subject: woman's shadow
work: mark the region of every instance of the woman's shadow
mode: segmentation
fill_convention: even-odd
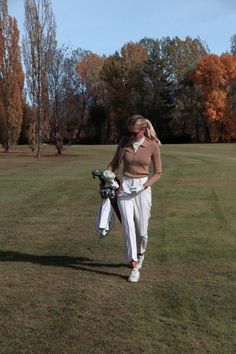
[[[127,277],[121,274],[113,272],[108,271],[100,268],[117,268],[128,267],[128,265],[121,263],[104,263],[96,262],[92,259],[84,257],[61,256],[39,255],[34,255],[12,251],[4,251],[0,250],[0,262],[19,262],[37,264],[44,266],[49,266],[70,268],[76,270],[86,271],[110,276],[114,276],[119,277],[123,279],[127,279]]]

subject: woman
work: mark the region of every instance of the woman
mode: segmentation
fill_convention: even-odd
[[[150,215],[151,205],[151,187],[161,176],[162,170],[159,145],[160,147],[160,142],[157,137],[151,122],[140,115],[132,115],[128,121],[128,125],[129,137],[122,138],[115,154],[107,169],[115,173],[122,161],[124,166],[121,187],[117,194],[117,201],[121,216],[123,236],[127,261],[130,263],[132,271],[128,279],[131,282],[138,282],[140,275],[140,270],[142,266],[145,252],[147,248],[148,234],[148,223]],[[148,171],[151,161],[154,169],[153,173],[150,177]]]

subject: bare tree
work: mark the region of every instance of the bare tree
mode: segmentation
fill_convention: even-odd
[[[30,127],[29,136],[29,140],[33,150],[36,150],[36,156],[41,157],[43,143],[48,139],[49,135],[48,108],[49,110],[48,83],[48,79],[53,58],[56,48],[56,27],[51,2],[51,0],[25,0],[25,34],[23,40],[23,46],[24,62],[26,70],[26,76],[28,93],[33,110],[33,114]]]
[[[63,149],[63,141],[66,135],[66,129],[65,125],[66,117],[66,113],[65,100],[67,91],[66,84],[68,79],[67,74],[65,67],[68,54],[67,48],[63,47],[55,50],[53,60],[51,60],[49,74],[49,115],[50,133],[50,137],[52,141],[55,145],[59,154],[61,154]]]
[[[16,19],[9,16],[7,0],[0,0],[0,136],[1,142],[7,153],[10,147],[10,146],[18,140],[22,123],[23,112],[22,99],[23,82],[24,80],[21,63],[19,43],[19,34]]]
[[[92,54],[92,52],[79,48],[71,52],[71,55],[66,57],[64,68],[65,72],[65,88],[66,92],[64,106],[66,113],[65,121],[67,133],[65,134],[67,135],[66,140],[70,143],[78,138],[83,134],[86,124],[86,119],[88,111],[87,104],[88,96],[87,98],[86,90],[83,83],[78,76],[76,69],[79,62],[84,60],[87,57]]]

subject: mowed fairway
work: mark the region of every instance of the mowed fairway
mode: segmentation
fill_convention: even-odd
[[[113,155],[116,146],[68,146],[63,157],[57,157],[52,147],[45,150],[45,155],[39,160],[33,157],[27,147],[15,146],[9,154],[0,153],[0,354],[48,354],[153,353],[157,354],[182,353],[234,353],[233,344],[235,333],[233,322],[234,297],[236,292],[234,280],[235,270],[236,200],[236,144],[213,145],[165,145],[161,147],[163,166],[163,177],[153,188],[152,217],[150,221],[149,246],[139,283],[131,284],[126,281],[130,271],[123,263],[123,246],[118,219],[108,238],[100,240],[95,229],[95,220],[99,205],[98,181],[91,178],[91,170],[98,168],[104,169]]]

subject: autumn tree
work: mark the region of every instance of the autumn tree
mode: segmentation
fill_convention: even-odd
[[[86,110],[88,114],[87,119],[89,120],[87,125],[90,129],[87,129],[87,132],[91,131],[91,124],[95,129],[95,140],[98,142],[105,142],[107,133],[107,124],[106,100],[107,94],[106,89],[104,83],[101,79],[100,74],[105,60],[105,56],[101,57],[95,54],[90,54],[85,59],[80,61],[77,66],[77,72],[79,80],[81,84],[83,100],[84,104],[84,117],[83,121],[86,125]]]
[[[125,94],[124,98],[127,108],[129,114],[133,112],[137,112],[142,110],[142,104],[144,91],[145,71],[145,63],[148,59],[148,55],[145,49],[140,46],[139,44],[130,42],[121,48],[121,63],[123,74],[123,85]]]
[[[228,54],[224,54],[219,57],[216,55],[210,55],[199,62],[196,67],[191,76],[194,83],[200,92],[202,101],[204,105],[204,114],[208,121],[210,132],[210,141],[215,142],[222,142],[229,141],[236,137],[236,126],[235,117],[230,110],[229,102],[236,79],[236,57]]]
[[[56,47],[56,27],[51,2],[50,0],[25,0],[25,34],[23,40],[23,46],[24,60],[26,71],[26,75],[28,94],[33,110],[32,120],[30,128],[29,137],[33,149],[35,149],[37,157],[40,157],[42,150],[43,143],[47,140],[49,136],[48,111],[49,107],[48,86],[48,78],[51,67],[50,63],[54,59],[54,55]]]
[[[20,55],[19,38],[19,34],[16,19],[9,16],[7,0],[0,0],[0,136],[1,142],[6,152],[7,152],[12,144],[17,142],[19,137],[22,123],[23,110],[22,105],[22,99],[23,81],[24,81]]]
[[[142,107],[144,88],[144,68],[148,55],[145,49],[140,46],[139,44],[130,42],[124,45],[121,49],[120,53],[116,52],[114,55],[110,56],[105,60],[101,74],[101,78],[105,83],[108,94],[108,100],[110,108],[110,126],[109,133],[110,131],[109,141],[112,141],[118,137],[124,130],[126,121],[128,116],[137,112],[142,113]]]
[[[226,127],[226,130],[224,140],[226,141],[235,140],[236,138],[236,56],[234,55],[222,54],[221,59],[226,69],[228,80],[226,102],[226,108],[225,112],[224,123]]]

